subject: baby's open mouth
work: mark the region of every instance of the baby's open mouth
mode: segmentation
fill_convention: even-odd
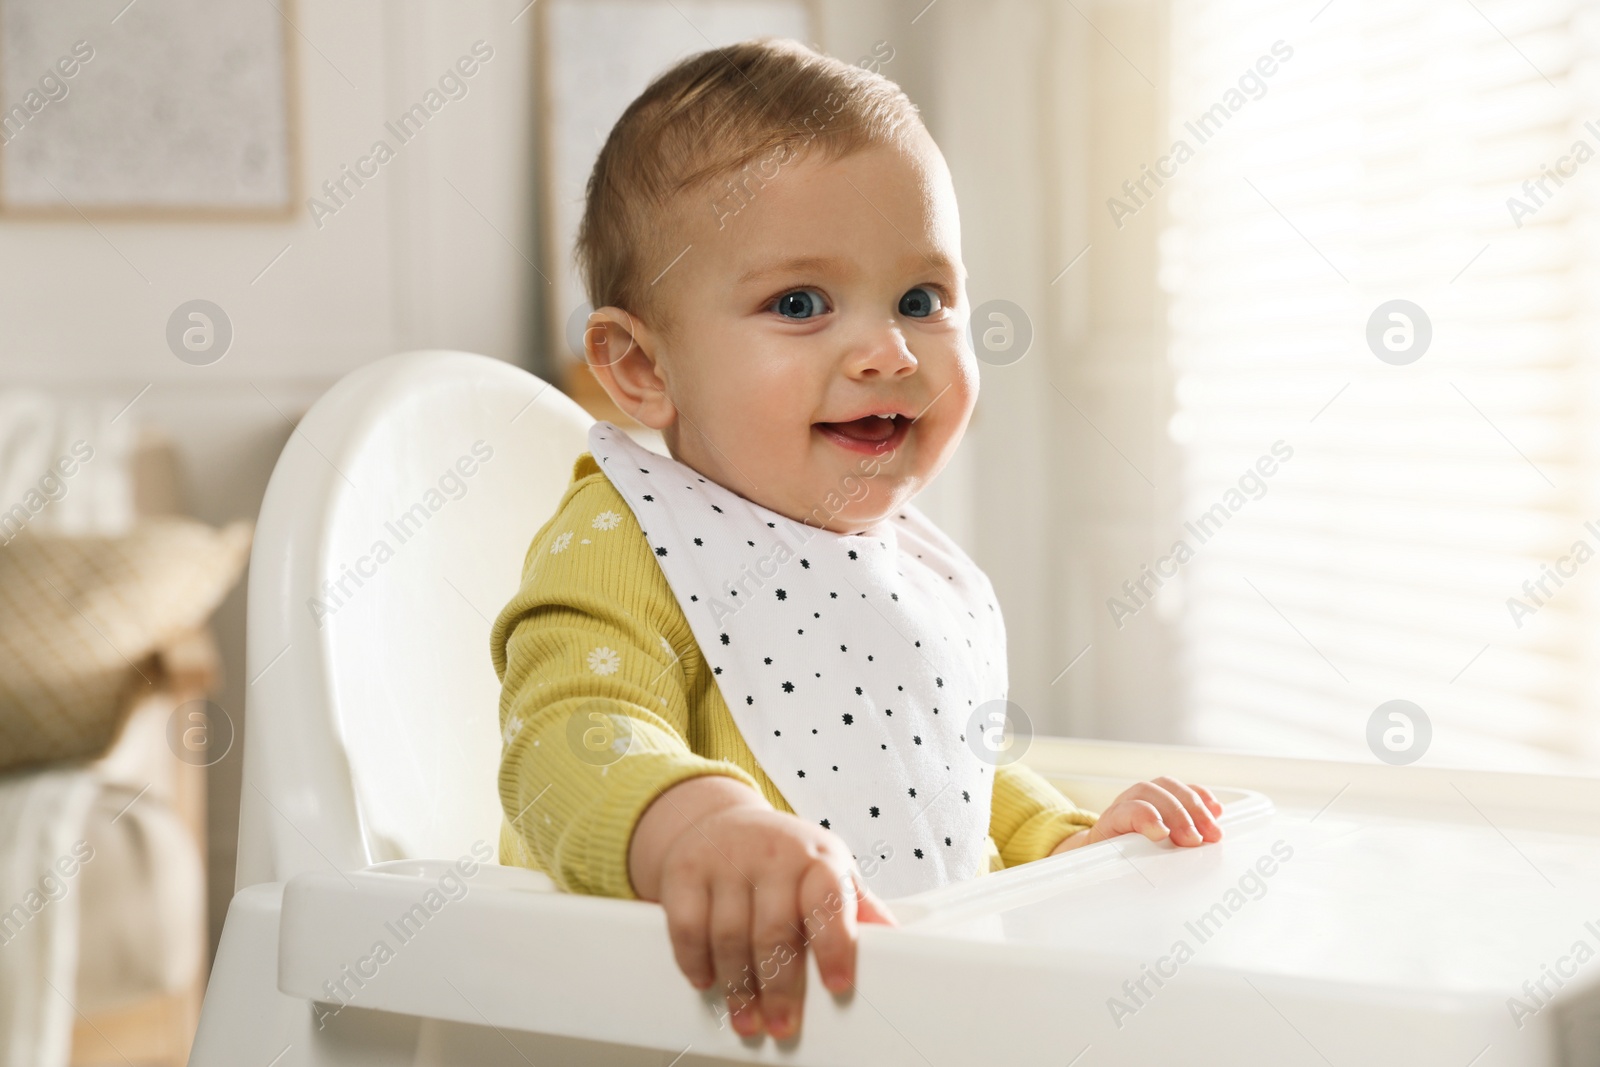
[[[903,415],[896,415],[891,418],[872,415],[846,422],[820,422],[813,425],[826,437],[848,450],[870,454],[876,454],[888,451],[898,446],[904,439],[913,420]]]

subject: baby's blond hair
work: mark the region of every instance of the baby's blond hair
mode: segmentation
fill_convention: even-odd
[[[672,316],[654,300],[654,282],[684,248],[673,236],[683,211],[710,211],[723,225],[785,167],[815,149],[832,161],[872,145],[896,143],[921,122],[916,108],[897,85],[872,70],[838,61],[790,39],[764,37],[691,55],[660,75],[629,105],[610,132],[591,173],[574,255],[592,307],[618,306],[665,332],[672,328]],[[704,204],[678,202],[698,190]]]

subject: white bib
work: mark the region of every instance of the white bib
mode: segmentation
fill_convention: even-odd
[[[862,535],[841,534],[789,519],[705,478],[687,465],[644,448],[614,424],[599,420],[589,430],[590,451],[639,521],[749,749],[796,813],[829,828],[849,844],[868,887],[885,900],[975,877],[986,864],[993,760],[982,758],[982,725],[1007,694],[1006,631],[989,579],[954,542],[909,504]]]

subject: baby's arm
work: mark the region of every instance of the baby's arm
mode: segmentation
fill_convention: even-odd
[[[1156,841],[1169,836],[1175,845],[1190,846],[1221,839],[1222,833],[1213,816],[1221,814],[1222,806],[1204,786],[1186,785],[1166,776],[1138,784],[1119,795],[1101,814],[1080,809],[1040,775],[1019,763],[996,766],[990,830],[1007,868],[1126,833],[1138,832]]]
[[[734,764],[697,755],[684,743],[682,722],[688,717],[684,698],[662,649],[650,650],[645,637],[569,607],[544,606],[526,617],[513,631],[507,645],[508,672],[503,698],[503,737],[507,739],[500,766],[499,787],[504,813],[528,856],[563,890],[624,898],[634,897],[627,870],[628,839],[641,814],[658,794],[684,780],[705,775],[726,777],[755,793],[755,779]],[[589,669],[590,660],[613,673],[600,675]]]
[[[1094,812],[1082,809],[1036,772],[1018,762],[995,765],[991,805],[990,832],[1005,867],[1013,867],[1042,858],[1067,836],[1094,825],[1098,817]]]
[[[491,632],[491,655],[503,685],[500,702],[503,749],[498,785],[505,817],[528,857],[563,890],[633,899],[627,866],[629,839],[636,822],[657,795],[681,781],[705,775],[727,776],[755,791],[758,784],[746,770],[730,762],[701,757],[687,745],[688,713],[686,669],[677,649],[691,646],[686,625],[638,527],[616,522],[606,484],[579,488],[530,546],[521,588],[496,619]]]

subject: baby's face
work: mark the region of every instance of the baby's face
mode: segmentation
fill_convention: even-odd
[[[741,495],[790,518],[844,533],[872,527],[916,494],[945,466],[964,432],[978,393],[978,373],[969,341],[957,207],[949,172],[930,136],[919,128],[909,148],[872,147],[828,163],[818,153],[788,161],[762,186],[752,179],[743,207],[732,195],[692,211],[680,232],[688,250],[656,283],[674,321],[665,335],[639,323],[634,339],[655,361],[655,392],[634,417],[661,430],[673,457]]]

